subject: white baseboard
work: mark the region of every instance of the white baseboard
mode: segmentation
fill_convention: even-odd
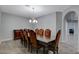
[[[12,38],[7,38],[9,39],[2,39],[1,38],[0,43],[4,41],[12,40]]]
[[[79,48],[77,48],[77,52],[79,52]]]

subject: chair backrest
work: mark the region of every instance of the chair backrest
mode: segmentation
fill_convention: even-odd
[[[25,29],[23,30],[28,32],[28,29]]]
[[[42,29],[39,30],[39,34],[42,38],[44,34],[44,30]]]
[[[36,35],[39,35],[39,29],[38,28],[36,29],[35,30]]]
[[[26,40],[28,40],[28,34],[27,30],[23,30],[23,34]]]
[[[17,30],[14,30],[14,37],[15,41],[16,39],[20,39],[21,38],[20,34],[20,30],[19,29],[15,29]]]
[[[51,37],[51,30],[50,29],[46,29],[45,32],[45,38],[50,39]]]
[[[29,30],[30,40],[31,44],[33,47],[37,47],[37,41],[36,34],[33,30]]]
[[[59,30],[56,35],[55,41],[56,45],[58,45],[61,33],[61,30]]]

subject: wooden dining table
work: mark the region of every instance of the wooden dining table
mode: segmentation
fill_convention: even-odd
[[[48,47],[50,44],[55,38],[55,36],[51,37],[53,38],[48,39],[44,37],[37,36],[37,40],[39,44],[43,45],[45,48],[44,52],[42,53],[47,54],[48,54]]]

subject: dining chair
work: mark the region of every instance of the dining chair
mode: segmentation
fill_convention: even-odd
[[[50,29],[46,29],[45,32],[45,38],[50,39],[51,37],[51,30]]]
[[[39,29],[39,36],[42,37],[43,37],[44,33],[44,30],[43,29]]]
[[[26,29],[25,31],[24,29],[24,33],[25,41],[25,45],[28,49],[29,52],[30,50],[30,39],[28,35],[29,31],[28,33],[28,29]]]
[[[54,55],[57,51],[58,54],[58,46],[61,33],[61,30],[59,30],[56,35],[55,41],[54,39],[53,41],[49,43],[49,50],[53,51]]]
[[[24,34],[23,33],[23,29],[20,29],[20,30],[21,42],[23,46],[25,44],[24,40],[25,42]]]
[[[23,30],[24,40],[24,46],[27,47],[28,43],[28,36],[27,29],[25,29]]]
[[[32,50],[35,49],[36,53],[38,53],[38,50],[44,46],[40,45],[38,41],[37,42],[36,33],[32,30],[29,31],[30,36],[31,48],[31,52],[32,54]]]

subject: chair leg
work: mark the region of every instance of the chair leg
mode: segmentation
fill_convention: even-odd
[[[57,55],[58,53],[58,46],[57,48]]]
[[[55,54],[55,51],[52,52]]]
[[[32,52],[32,45],[31,47],[31,54]]]
[[[57,55],[58,53],[58,48],[57,50]]]
[[[24,41],[24,48],[25,46],[25,39]]]
[[[24,45],[24,40],[22,40],[22,45]]]
[[[43,49],[43,53],[45,53],[45,46]]]
[[[38,55],[38,49],[37,47],[36,52]]]
[[[28,51],[32,50],[31,49],[31,46],[28,42],[27,48],[28,46]]]
[[[23,46],[23,40],[21,38],[21,43]]]
[[[26,39],[24,44],[25,48],[27,48],[27,41]]]
[[[57,53],[58,55],[58,50]]]

